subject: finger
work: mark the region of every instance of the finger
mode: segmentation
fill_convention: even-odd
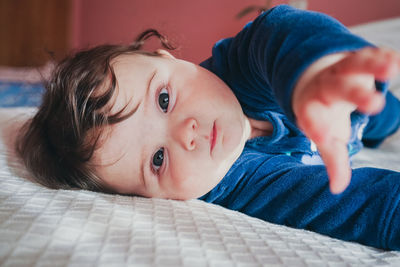
[[[380,92],[376,91],[374,84],[373,76],[357,74],[355,75],[336,76],[324,74],[319,78],[325,81],[323,88],[319,90],[315,89],[316,93],[316,98],[328,106],[332,105],[339,101],[348,102],[350,103],[349,110],[350,112],[356,109],[362,112],[372,114],[380,112],[384,106],[385,100],[384,96]]]
[[[335,74],[338,73],[346,74],[359,73],[370,73],[374,75],[377,80],[386,80],[395,76],[399,72],[400,68],[400,54],[397,52],[389,49],[368,47],[356,52],[353,54],[345,58],[337,64],[332,65],[329,71]]]
[[[316,78],[314,84],[310,85],[314,88],[311,89],[315,92],[315,98],[327,105],[330,105],[338,101],[349,101],[349,96],[352,92],[352,90],[360,88],[366,91],[372,92],[376,91],[374,84],[374,78],[372,74],[366,75],[359,74],[347,75],[334,75],[329,71],[324,71],[321,75]]]
[[[385,98],[381,92],[375,91],[369,91],[359,87],[353,87],[352,89],[348,90],[346,94],[343,96],[345,100],[354,104],[360,112],[371,114],[375,114],[380,112],[383,108],[385,104]]]
[[[332,139],[320,145],[317,144],[318,149],[326,167],[329,179],[330,190],[333,194],[337,194],[342,193],[346,189],[350,182],[351,178],[351,170],[349,162],[349,158],[346,144],[342,140]]]
[[[298,118],[298,124],[308,138],[312,140],[316,143],[324,143],[326,138],[328,137],[328,133],[330,133],[329,128],[330,115],[326,112],[326,108],[321,102],[317,101],[311,101],[300,110],[299,109],[301,115]]]

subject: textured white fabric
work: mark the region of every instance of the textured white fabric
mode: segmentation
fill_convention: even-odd
[[[112,195],[83,191],[50,190],[27,181],[28,175],[16,158],[10,146],[18,120],[22,120],[36,110],[23,109],[0,109],[0,266],[203,266],[378,266],[400,266],[400,252],[388,252],[353,243],[338,240],[303,230],[298,230],[265,222],[224,208],[196,200],[188,201],[177,201]],[[355,162],[357,166],[367,165],[382,166],[400,171],[400,160],[398,156],[400,149],[400,132],[386,141],[378,151],[365,150],[356,157]],[[400,94],[400,86],[393,88]]]

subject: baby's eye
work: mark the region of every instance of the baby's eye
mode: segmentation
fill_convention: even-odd
[[[166,88],[162,88],[160,92],[158,98],[159,105],[165,114],[168,110],[169,100],[169,94]]]
[[[164,148],[161,148],[154,154],[152,162],[153,169],[157,172],[158,172],[159,168],[162,166],[164,158]]]

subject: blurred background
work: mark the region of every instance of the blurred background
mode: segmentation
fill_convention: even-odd
[[[150,27],[155,28],[165,34],[180,48],[172,54],[176,56],[195,63],[199,63],[210,56],[212,45],[220,39],[235,35],[249,21],[257,16],[259,7],[269,7],[284,3],[294,5],[311,10],[323,12],[338,19],[347,26],[352,26],[373,21],[400,16],[400,0],[286,0],[273,1],[257,0],[118,0],[113,1],[105,0],[0,0],[0,65],[7,66],[43,66],[50,58],[60,59],[72,51],[104,43],[126,43],[131,41],[142,31]],[[250,6],[240,19],[235,16]]]

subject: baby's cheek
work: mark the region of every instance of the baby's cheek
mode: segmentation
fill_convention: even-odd
[[[169,190],[173,196],[174,195],[176,199],[190,199],[197,198],[203,195],[212,189],[215,185],[213,177],[215,176],[215,174],[206,169],[198,167],[196,168],[189,169],[187,168],[183,168],[174,172],[174,175],[170,177],[169,186]]]
[[[193,172],[189,167],[188,169],[188,164],[184,161],[183,160],[179,160],[178,164],[175,164],[173,168],[172,166],[170,169],[170,174],[167,178],[162,181],[165,185],[167,187],[171,189],[175,192],[183,191],[186,189],[188,181],[193,180],[191,177],[193,177]]]

